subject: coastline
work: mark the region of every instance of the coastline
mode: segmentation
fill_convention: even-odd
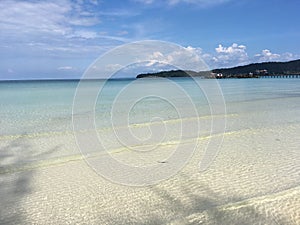
[[[0,224],[60,224],[64,223],[81,224],[226,224],[252,224],[258,222],[264,224],[296,224],[300,219],[299,206],[300,186],[300,157],[299,153],[300,137],[296,134],[300,133],[299,102],[298,83],[294,81],[278,82],[274,81],[240,80],[225,81],[220,82],[226,102],[227,112],[227,124],[223,142],[216,158],[207,170],[199,172],[199,164],[212,135],[223,135],[217,132],[210,134],[209,127],[212,116],[217,121],[225,115],[211,115],[203,113],[199,118],[188,117],[184,118],[170,118],[163,121],[139,121],[131,125],[130,129],[137,135],[144,135],[150,126],[154,133],[163,124],[170,132],[156,150],[137,158],[133,149],[140,150],[135,140],[130,140],[132,151],[130,151],[114,138],[114,132],[125,131],[124,126],[118,126],[114,129],[103,127],[100,119],[98,135],[103,139],[111,154],[117,160],[134,166],[168,163],[167,157],[173,152],[179,142],[183,144],[183,149],[191,149],[195,140],[199,142],[191,159],[182,170],[170,178],[157,184],[143,187],[134,187],[115,183],[97,173],[84,159],[79,150],[71,126],[70,107],[73,98],[66,98],[67,104],[62,100],[57,104],[57,94],[72,96],[74,89],[64,85],[60,91],[52,92],[52,86],[48,87],[50,92],[42,99],[48,99],[47,104],[55,113],[34,122],[30,119],[45,113],[49,113],[48,109],[29,115],[12,107],[11,102],[5,104],[7,116],[19,118],[15,123],[16,129],[8,130],[13,121],[8,121],[6,130],[3,126],[0,138],[0,193],[1,197]],[[175,130],[180,124],[189,127],[200,119],[201,131],[199,136],[188,132],[177,138]],[[36,103],[26,103],[44,109],[44,100]],[[100,151],[91,153],[89,157],[104,157]],[[151,142],[144,141],[144,148],[156,144],[156,139]],[[27,86],[23,92],[18,89],[20,97],[29,91]],[[89,130],[82,130],[89,142]],[[36,88],[31,90],[36,94],[42,91]],[[15,88],[11,93],[15,98],[17,89]],[[42,121],[41,130],[35,127]],[[33,107],[28,107],[27,112],[33,112]],[[203,111],[204,104],[198,106]],[[45,127],[45,119],[50,122]],[[190,88],[185,81],[183,85]],[[19,101],[21,97],[12,99]],[[56,105],[64,105],[61,109]],[[19,128],[25,128],[22,133]]]

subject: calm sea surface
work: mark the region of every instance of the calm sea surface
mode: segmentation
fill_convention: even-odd
[[[72,130],[72,107],[78,81],[11,81],[9,82],[0,82],[0,114],[1,118],[0,127],[0,135],[14,135],[45,132]],[[254,125],[265,126],[275,123],[300,122],[300,79],[231,79],[229,80],[218,80],[222,93],[224,97],[228,114],[237,113],[241,115],[257,115],[258,122],[249,117],[252,121]],[[192,79],[179,78],[181,79],[171,79],[187,92],[183,97],[181,92],[173,91],[170,87],[165,85],[166,81],[151,79],[140,80],[129,87],[142,96],[145,91],[145,84],[154,94],[131,106],[129,118],[130,123],[136,123],[151,122],[151,118],[159,118],[163,120],[173,119],[189,116],[189,109],[186,109],[184,115],[178,115],[176,107],[185,104],[186,98],[190,97],[200,117],[211,114],[208,102],[203,91],[195,83]],[[113,101],[122,94],[121,91],[133,82],[133,80],[121,80],[119,81],[107,81],[97,99],[91,99],[97,103],[95,105],[96,123],[99,129],[104,128],[110,125],[112,105],[117,109],[118,105],[127,104],[131,97],[136,99],[138,96],[131,96],[127,93],[126,98],[122,98],[116,103]],[[103,84],[104,81],[86,81],[85,89],[89,86],[94,89]],[[168,99],[162,99],[155,96],[156,90],[163,90],[167,95]],[[209,87],[213,81],[209,80],[197,80]],[[258,115],[264,115],[269,119],[262,122]],[[247,126],[247,124],[239,124],[239,126]],[[82,102],[84,108],[85,98]],[[172,105],[176,101],[176,106]]]

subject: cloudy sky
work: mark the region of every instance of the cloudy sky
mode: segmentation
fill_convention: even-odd
[[[180,0],[127,0],[121,1],[109,0],[0,0],[0,79],[74,78],[79,78],[91,63],[107,51],[124,44],[142,40],[159,40],[175,43],[199,55],[211,68],[228,67],[263,61],[286,61],[300,58],[300,32],[299,15],[300,5],[299,0]]]

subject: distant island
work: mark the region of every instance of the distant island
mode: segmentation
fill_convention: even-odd
[[[139,74],[136,78],[162,77],[199,77],[208,79],[217,78],[221,79],[222,78],[259,78],[263,76],[277,76],[282,75],[286,76],[291,75],[300,75],[300,58],[299,60],[295,60],[287,62],[273,62],[255,63],[247,65],[229,68],[215,69],[211,71],[203,71],[197,72],[189,70],[186,71],[182,70],[178,70],[164,71],[153,73]]]

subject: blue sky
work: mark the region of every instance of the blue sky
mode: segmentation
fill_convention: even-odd
[[[153,39],[176,43],[200,55],[211,68],[228,67],[263,61],[286,61],[300,58],[300,49],[299,45],[300,35],[299,13],[300,5],[299,0],[163,0],[126,0],[122,1],[108,0],[54,0],[50,1],[16,0],[0,0],[0,79],[75,78],[80,78],[88,66],[103,53],[120,45],[136,41]]]

